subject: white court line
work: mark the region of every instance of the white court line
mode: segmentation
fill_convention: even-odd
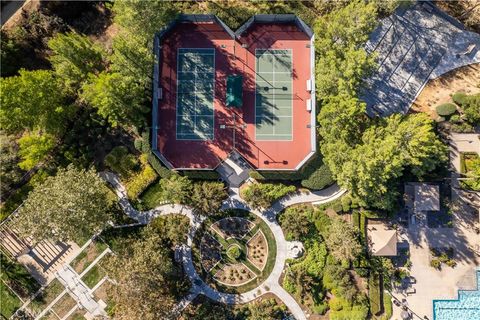
[[[214,120],[215,122],[214,113],[215,80],[215,48],[177,48],[177,74],[194,74],[193,82],[194,86],[193,94],[194,96],[194,112],[197,108],[197,93],[195,89],[197,74],[212,74],[212,84],[213,82],[212,90],[213,102],[211,100],[212,114],[206,115],[197,115],[195,112],[193,115],[183,114],[179,114],[178,95],[179,81],[192,81],[191,79],[187,80],[180,80],[177,75],[176,104],[176,140],[200,140],[198,141],[210,140],[214,138]],[[197,72],[198,65],[195,65],[195,71],[180,71],[179,68],[180,55],[187,56],[191,56],[195,57],[202,56],[214,56],[213,60],[212,71],[207,71]],[[197,120],[197,116],[212,117],[211,121],[212,123],[212,133],[196,133]],[[193,132],[179,132],[178,130],[179,118],[190,119],[193,117]],[[199,138],[189,138],[183,139],[180,137],[188,135],[197,136]]]
[[[292,49],[255,49],[255,55],[256,71],[258,66],[259,58],[264,55],[279,56],[290,56],[291,59],[290,64],[291,69],[290,72],[283,71],[281,72],[275,72],[275,64],[276,60],[274,57],[272,64],[272,72],[255,72],[255,136],[256,140],[262,140],[256,138],[264,136],[290,137],[290,140],[281,139],[283,140],[272,140],[268,139],[268,141],[293,141],[293,77],[288,81],[285,80],[275,81],[275,74],[293,74],[293,54]],[[273,134],[257,134],[257,126],[258,124],[257,119],[261,119],[265,116],[257,116],[257,108],[263,105],[257,106],[257,99],[256,97],[258,93],[257,86],[260,82],[260,81],[257,81],[257,75],[260,76],[263,74],[273,74],[273,78],[271,81],[265,80],[260,80],[264,82],[276,84],[282,82],[291,84],[290,101],[290,109],[292,112],[292,116],[276,116],[274,111],[275,105],[275,93],[272,93],[273,102],[271,108],[272,106],[272,115],[278,118],[291,118],[291,134],[275,134],[275,125],[273,125]],[[262,55],[258,55],[257,51],[263,51]],[[274,51],[283,51],[275,55]],[[277,108],[280,109],[287,109],[288,107]]]

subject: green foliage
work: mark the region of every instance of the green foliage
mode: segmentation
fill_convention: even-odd
[[[240,257],[241,253],[241,252],[238,246],[235,245],[230,247],[227,250],[227,256],[230,258],[235,261],[236,260]]]
[[[362,247],[359,241],[357,232],[352,225],[349,224],[336,216],[332,221],[328,231],[328,235],[325,239],[327,245],[333,257],[340,261],[347,260],[353,260],[362,252]]]
[[[296,190],[295,186],[288,186],[281,184],[254,183],[241,190],[241,196],[247,203],[253,207],[258,208],[267,208],[271,206],[273,202],[288,194],[293,192]]]
[[[440,105],[439,104],[436,108],[436,111],[438,115],[446,117],[451,115],[455,113],[456,111],[456,105],[451,103],[445,103]]]
[[[19,145],[19,151],[18,153],[22,160],[18,165],[21,169],[25,170],[29,170],[33,168],[47,157],[47,155],[51,152],[55,145],[55,141],[52,135],[47,134],[43,134],[26,132],[18,141]]]
[[[44,70],[28,71],[21,69],[18,76],[0,79],[0,88],[2,93],[0,97],[1,106],[0,113],[0,118],[1,128],[10,133],[17,133],[27,129],[33,130],[38,129],[54,134],[64,131],[65,121],[71,116],[72,108],[65,105],[65,101],[61,94],[61,83],[52,72]]]
[[[162,165],[162,164],[158,159],[153,153],[149,153],[147,159],[149,163],[161,178],[165,178],[167,179],[176,174],[176,173]]]
[[[476,94],[474,95],[468,96],[468,97],[462,107],[464,111],[465,118],[467,122],[474,126],[479,124],[480,122],[480,94]]]
[[[26,268],[22,265],[12,260],[1,252],[0,253],[0,258],[2,269],[0,276],[1,280],[8,284],[18,295],[25,299],[28,298],[34,294],[40,289],[40,285],[30,274]]]
[[[338,183],[343,187],[348,189],[361,206],[369,206],[382,209],[391,209],[394,205],[398,194],[396,190],[396,179],[402,175],[405,167],[409,168],[414,175],[421,177],[447,161],[447,148],[435,135],[431,120],[424,114],[416,114],[407,116],[394,115],[367,129],[363,132],[362,143],[357,145],[352,149],[345,151],[349,156],[348,158],[333,160],[336,164],[329,167],[341,171],[335,172]]]
[[[119,174],[122,178],[127,179],[139,168],[139,161],[134,155],[129,153],[128,149],[124,146],[119,146],[112,149],[110,153],[106,155],[104,160],[105,164],[113,171]]]
[[[462,107],[464,105],[465,105],[468,99],[468,95],[466,93],[462,92],[457,92],[451,96],[453,97],[452,98],[453,102]]]
[[[334,183],[334,181],[332,177],[332,175],[328,167],[324,164],[317,169],[307,178],[301,181],[302,186],[310,189],[319,190],[324,188]]]
[[[15,140],[16,140],[14,136],[9,136],[0,131],[0,164],[1,162],[0,171],[0,196],[3,201],[14,189],[15,184],[19,182],[22,177],[22,172],[18,166],[19,159],[17,154],[18,150],[18,146]]]
[[[471,190],[478,191],[480,190],[480,157],[475,153],[461,153],[460,159],[461,161],[461,171],[466,179],[460,181],[460,185],[465,189]]]
[[[87,36],[72,32],[67,33],[58,33],[48,41],[48,46],[52,53],[49,59],[57,76],[62,79],[68,93],[75,93],[83,81],[85,81],[90,73],[97,74],[104,69],[103,57],[105,54],[100,46],[93,43]]]
[[[289,207],[280,215],[279,220],[280,224],[285,235],[286,241],[303,240],[311,231],[312,225],[308,217],[313,213],[313,209],[307,206],[302,206],[298,207]]]
[[[156,180],[157,180],[157,174],[150,165],[144,164],[140,172],[136,174],[126,183],[127,195],[130,199],[134,200]]]
[[[21,49],[17,41],[14,39],[3,30],[1,30],[1,34],[0,38],[1,44],[1,50],[0,52],[1,56],[0,60],[1,66],[0,70],[1,74],[1,77],[11,76],[15,75],[19,68],[19,60],[21,60]]]
[[[369,292],[370,308],[370,312],[374,315],[379,315],[382,310],[383,310],[381,298],[381,294],[380,279],[378,274],[374,273],[370,276],[369,281]]]
[[[441,268],[441,261],[439,259],[435,258],[430,261],[430,266],[438,270],[442,269]]]
[[[76,241],[80,238],[89,237],[103,228],[110,218],[108,209],[112,203],[109,195],[109,191],[104,182],[93,169],[86,171],[70,166],[66,169],[60,169],[55,176],[49,177],[40,185],[30,192],[27,199],[20,208],[16,226],[21,235],[31,236],[37,241],[44,239]]]
[[[160,196],[167,201],[174,203],[185,204],[189,202],[192,188],[192,183],[187,177],[183,177],[175,174],[169,178],[160,180],[160,190],[161,188]]]
[[[320,17],[315,21],[314,30],[316,36],[315,40],[316,58],[316,88],[320,96],[336,95],[340,92],[353,93],[359,85],[361,80],[373,65],[373,56],[368,56],[363,47],[363,45],[376,24],[376,7],[373,2],[353,1],[347,5],[326,15]]]
[[[219,211],[223,201],[228,198],[228,194],[225,187],[223,183],[219,182],[207,181],[200,182],[194,183],[191,196],[189,197],[191,205],[201,213],[206,215],[211,214],[215,214]]]
[[[220,176],[217,171],[205,170],[187,170],[182,172],[182,174],[190,179],[209,180],[217,180],[221,177]]]
[[[179,214],[174,214],[172,215],[160,216],[152,220],[149,224],[145,231],[147,233],[151,232],[156,234],[166,243],[168,243],[171,248],[187,243],[187,236],[190,225],[189,226],[190,220],[186,216]]]
[[[127,77],[119,73],[111,72],[102,72],[96,76],[92,76],[89,81],[83,84],[82,89],[81,98],[97,110],[98,114],[107,119],[112,126],[121,126],[128,128],[131,126],[139,126],[143,124],[143,114],[148,111],[144,104],[146,96],[143,88]]]

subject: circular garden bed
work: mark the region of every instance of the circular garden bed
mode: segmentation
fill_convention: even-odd
[[[231,293],[240,293],[248,291],[260,285],[268,276],[271,272],[275,263],[276,253],[276,244],[273,234],[266,223],[259,217],[247,211],[241,210],[227,210],[206,219],[196,233],[192,248],[193,260],[197,272],[207,284],[220,291]]]

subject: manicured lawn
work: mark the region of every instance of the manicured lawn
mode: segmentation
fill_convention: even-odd
[[[90,269],[82,278],[84,282],[88,287],[93,288],[106,274],[104,268],[99,265],[101,263],[98,263]]]
[[[8,287],[4,285],[4,283],[0,281],[0,303],[1,305],[0,312],[2,316],[8,319],[9,318],[13,315],[18,308],[22,306],[22,302],[21,301]]]

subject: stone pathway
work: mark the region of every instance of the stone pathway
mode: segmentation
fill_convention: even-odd
[[[155,217],[174,213],[186,215],[190,220],[191,227],[189,233],[187,243],[178,249],[176,256],[180,257],[185,271],[192,284],[189,294],[177,304],[172,313],[178,314],[201,293],[212,300],[228,304],[246,303],[254,300],[266,293],[272,293],[279,297],[285,304],[296,319],[301,320],[306,319],[304,312],[292,296],[281,287],[279,280],[282,274],[288,253],[289,243],[285,239],[283,232],[276,219],[276,215],[289,206],[302,203],[312,203],[316,204],[328,202],[338,198],[346,192],[335,185],[320,191],[305,193],[296,193],[283,198],[278,201],[271,207],[263,212],[249,207],[240,197],[237,189],[230,189],[230,196],[223,204],[222,209],[234,208],[247,210],[255,214],[265,221],[273,233],[277,246],[277,253],[274,268],[266,280],[258,287],[242,294],[230,294],[217,291],[206,284],[198,275],[192,261],[191,245],[196,231],[204,219],[195,214],[192,208],[184,205],[172,204],[166,204],[144,212],[136,210],[129,202],[126,191],[119,178],[114,173],[104,172],[99,175],[111,185],[119,198],[119,204],[127,215],[142,224],[146,224]]]

